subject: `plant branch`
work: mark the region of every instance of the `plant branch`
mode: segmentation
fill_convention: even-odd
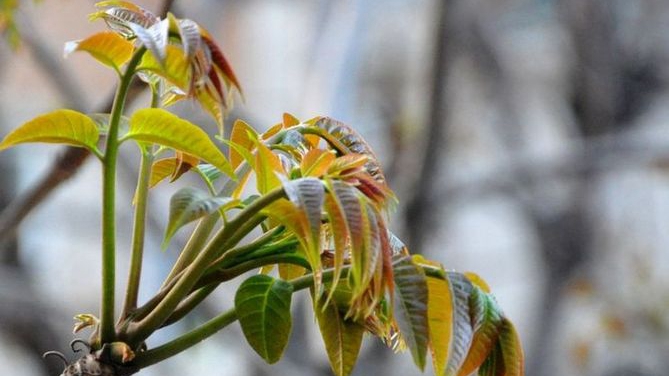
[[[102,216],[102,296],[100,321],[100,343],[110,343],[115,339],[114,318],[115,288],[115,242],[116,228],[115,218],[116,164],[118,153],[118,130],[129,87],[135,73],[135,69],[139,63],[146,49],[142,47],[136,51],[129,63],[118,87],[111,115],[103,164],[103,193]]]
[[[197,225],[183,250],[179,255],[172,269],[166,278],[162,286],[164,288],[180,273],[190,264],[194,261],[200,251],[204,246],[220,217],[219,213],[214,213],[202,219]],[[219,196],[227,197],[232,195],[237,186],[236,182],[229,178],[221,189]],[[236,169],[235,174],[239,180],[250,171],[250,166],[244,162]]]
[[[189,294],[199,279],[206,271],[212,261],[217,257],[235,244],[230,242],[230,238],[238,238],[238,230],[242,228],[259,212],[268,205],[281,198],[286,197],[283,188],[277,188],[256,200],[243,210],[232,220],[217,233],[207,245],[188,266],[183,274],[156,307],[145,317],[141,321],[130,324],[126,334],[130,343],[141,342],[164,323],[171,315],[183,298]]]
[[[274,254],[263,258],[255,259],[243,262],[227,269],[222,269],[211,272],[203,276],[194,289],[195,291],[183,300],[164,324],[163,327],[170,325],[176,322],[192,311],[196,307],[218,287],[222,283],[233,279],[249,271],[261,268],[261,267],[280,263],[297,265],[309,270],[310,266],[304,258],[295,254]]]
[[[147,351],[139,353],[132,364],[140,368],[144,368],[171,357],[187,349],[211,336],[235,321],[237,318],[236,310],[233,308],[212,319],[204,324],[165,344]],[[308,275],[289,281],[293,286],[294,291],[302,290],[313,286],[313,275]],[[323,271],[322,278],[324,282],[331,280],[334,276],[334,270]],[[342,271],[342,278],[345,278],[350,268],[346,267]]]
[[[153,160],[153,155],[150,146],[141,146],[141,159],[137,187],[135,195],[135,209],[132,240],[131,260],[127,282],[125,301],[123,310],[121,316],[122,320],[129,312],[137,307],[138,294],[141,276],[143,253],[144,249],[148,198],[148,190]]]

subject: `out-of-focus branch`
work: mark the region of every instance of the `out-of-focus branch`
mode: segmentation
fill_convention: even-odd
[[[441,201],[462,200],[471,200],[481,196],[496,194],[508,194],[519,189],[518,184],[521,176],[528,176],[533,185],[524,186],[523,189],[531,190],[542,184],[551,184],[558,179],[573,178],[583,175],[588,175],[641,166],[657,166],[661,167],[669,165],[669,140],[661,135],[651,134],[638,134],[631,132],[623,132],[618,134],[593,137],[582,140],[576,140],[565,146],[561,152],[543,156],[521,151],[510,154],[501,164],[476,173],[470,172],[466,175],[451,177],[444,187],[438,191],[432,199]]]
[[[42,178],[20,196],[13,200],[0,214],[0,243],[12,236],[18,226],[29,213],[42,202],[61,184],[75,175],[91,154],[83,148],[66,147]],[[65,105],[70,108],[84,110],[88,107],[81,90],[75,83],[68,71],[64,69],[48,48],[46,44],[26,18],[22,18],[23,29],[28,30],[22,34],[25,43],[35,57],[37,62],[52,82],[59,93]],[[135,100],[143,87],[139,82],[135,81],[130,90],[128,96],[129,103]],[[109,112],[113,101],[113,92],[101,107],[93,112]],[[174,4],[174,0],[164,0],[159,14],[164,16]]]
[[[436,171],[440,169],[442,163],[439,159],[446,151],[447,102],[446,103],[447,82],[454,36],[452,32],[450,13],[455,2],[446,0],[436,2],[435,14],[439,17],[436,26],[434,42],[435,43],[432,66],[431,88],[428,127],[425,137],[423,148],[425,150],[416,182],[413,196],[410,200],[407,209],[405,220],[407,232],[407,243],[414,253],[422,253],[425,240],[432,226],[431,215],[433,211],[431,199],[438,184]]]

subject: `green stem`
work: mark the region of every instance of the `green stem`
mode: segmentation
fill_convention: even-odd
[[[184,297],[188,295],[200,278],[206,271],[212,261],[220,254],[225,252],[227,247],[231,247],[235,245],[229,243],[230,238],[237,235],[238,230],[243,227],[260,211],[268,205],[281,198],[286,197],[282,188],[277,188],[256,200],[239,213],[236,217],[220,230],[197,256],[193,262],[186,268],[184,273],[155,308],[145,317],[141,321],[130,324],[127,330],[127,336],[130,343],[138,343],[144,340],[167,320]]]
[[[125,73],[122,77],[113,103],[103,163],[103,196],[102,219],[102,293],[100,323],[100,343],[106,343],[113,342],[115,338],[114,317],[115,295],[115,198],[116,164],[119,144],[118,135],[119,124],[123,111],[129,87],[136,69],[145,51],[144,47],[136,51],[128,65]]]
[[[132,242],[131,260],[127,283],[125,302],[121,317],[123,319],[129,312],[137,307],[138,292],[140,283],[145,236],[148,191],[151,173],[151,168],[153,161],[153,155],[149,146],[141,146],[141,160],[137,186],[135,196],[135,209]]]
[[[165,344],[147,351],[138,353],[132,365],[142,368],[158,363],[183,351],[211,336],[227,326],[237,320],[237,314],[234,308],[214,318],[204,324]],[[291,281],[294,291],[302,290],[313,286],[313,275],[308,275]],[[328,270],[324,272],[322,277],[324,282],[331,280],[334,276],[334,270]],[[342,277],[345,278],[348,268],[345,268],[342,272]]]
[[[199,222],[183,250],[180,254],[172,269],[166,278],[163,284],[163,288],[169,284],[175,277],[194,261],[198,254],[204,246],[220,217],[217,212],[206,217]],[[231,195],[237,187],[237,183],[230,178],[224,185],[218,196],[226,197]],[[243,176],[249,172],[250,168],[247,163],[242,163],[237,169],[235,174],[240,181]]]
[[[307,269],[311,266],[308,263],[303,257],[293,254],[276,254],[265,258],[246,261],[227,269],[223,269],[210,272],[203,276],[200,281],[195,287],[195,291],[183,300],[164,324],[163,327],[170,325],[178,321],[188,314],[216,289],[222,283],[228,281],[241,275],[251,270],[258,269],[264,266],[280,263],[297,265]]]

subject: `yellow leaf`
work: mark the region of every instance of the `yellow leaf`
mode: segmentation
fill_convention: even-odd
[[[241,120],[236,120],[231,131],[230,141],[235,144],[250,152],[253,150],[255,144],[254,140],[257,140],[257,132],[247,123]],[[231,147],[229,156],[232,167],[235,168],[241,164],[245,157],[233,147]]]
[[[261,142],[257,142],[257,150],[255,167],[257,186],[258,190],[261,194],[265,194],[274,188],[281,186],[281,182],[277,174],[286,175],[280,160],[278,156],[275,154],[266,146]]]
[[[291,280],[303,276],[306,272],[305,268],[298,265],[288,264],[278,264],[279,274],[280,278],[287,280]]]
[[[151,72],[160,76],[177,87],[185,93],[189,92],[192,73],[190,68],[190,64],[187,57],[180,48],[174,45],[167,45],[165,52],[165,60],[161,63],[152,53],[145,53],[137,70],[145,70]]]
[[[283,123],[278,123],[272,127],[262,134],[262,139],[266,140],[275,135],[280,131],[283,129]]]
[[[489,286],[485,280],[477,274],[473,272],[465,272],[464,274],[472,283],[474,285],[478,287],[486,293],[491,293],[491,290]]]
[[[154,187],[163,180],[170,176],[172,176],[176,170],[177,162],[176,157],[166,158],[160,159],[154,162],[151,169],[151,174],[149,183],[149,187],[152,188]]]
[[[435,375],[443,375],[445,371],[449,354],[451,344],[453,315],[452,298],[448,282],[442,279],[429,277],[431,278],[427,278],[428,292],[428,314],[430,338],[430,347]]]
[[[80,41],[68,42],[65,47],[65,53],[68,54],[75,51],[83,51],[88,53],[97,60],[103,64],[113,68],[120,73],[120,67],[132,58],[134,48],[133,44],[116,33],[111,31],[100,32]]]
[[[37,117],[25,123],[7,135],[0,144],[0,150],[6,149],[21,143],[39,142],[65,144],[87,148],[91,151],[99,155],[96,145],[99,137],[99,131],[94,121],[89,117],[81,113],[71,110],[61,109]]]
[[[227,159],[211,140],[207,134],[197,126],[162,109],[150,108],[139,110],[133,114],[130,120],[129,132],[125,135],[123,139],[133,139],[138,141],[155,143],[172,148],[178,151],[186,153],[211,164],[234,179],[235,175]]]
[[[311,149],[303,157],[300,168],[303,176],[321,177],[326,173],[331,165],[335,160],[336,157],[334,153],[330,151],[319,149]]]
[[[300,124],[300,121],[296,117],[291,114],[287,113],[283,113],[283,124],[285,128],[289,128],[294,126]]]

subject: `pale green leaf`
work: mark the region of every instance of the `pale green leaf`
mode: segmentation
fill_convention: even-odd
[[[415,264],[410,257],[397,257],[393,263],[395,290],[396,295],[394,304],[395,316],[402,337],[410,351],[414,362],[420,370],[424,370],[429,339],[428,306],[428,288],[425,275],[421,267]]]
[[[322,301],[319,308],[315,308],[315,312],[330,364],[335,375],[340,376],[346,376],[350,374],[357,360],[365,330],[364,326],[350,320],[344,318],[344,310],[340,310],[333,301],[324,306]]]
[[[216,181],[222,176],[222,172],[211,164],[206,163],[204,164],[198,164],[197,168],[204,178],[205,177],[209,184],[213,184]]]
[[[210,214],[216,211],[227,204],[235,202],[231,197],[225,197],[211,196],[208,194],[191,187],[187,187],[181,189],[174,194],[170,201],[170,210],[168,223],[162,247],[165,248],[177,230],[186,224]]]
[[[65,109],[61,109],[37,117],[25,123],[7,135],[0,144],[0,151],[22,143],[40,142],[49,143],[66,144],[86,148],[98,154],[100,154],[96,146],[99,138],[99,132],[96,123],[89,117],[79,112]]]
[[[290,308],[293,289],[292,285],[285,281],[261,274],[251,277],[242,283],[235,295],[235,309],[243,332],[249,344],[265,361],[271,364],[279,360],[285,349],[290,335],[292,325]]]
[[[235,175],[227,159],[211,140],[205,132],[197,126],[162,109],[149,108],[136,111],[131,117],[129,132],[123,137],[139,141],[160,144],[191,155],[213,165],[234,179]]]
[[[104,31],[92,35],[85,39],[66,43],[65,48],[65,55],[75,51],[83,51],[88,53],[97,60],[103,64],[113,68],[120,73],[120,67],[124,64],[129,61],[134,50],[133,44],[113,31]]]

